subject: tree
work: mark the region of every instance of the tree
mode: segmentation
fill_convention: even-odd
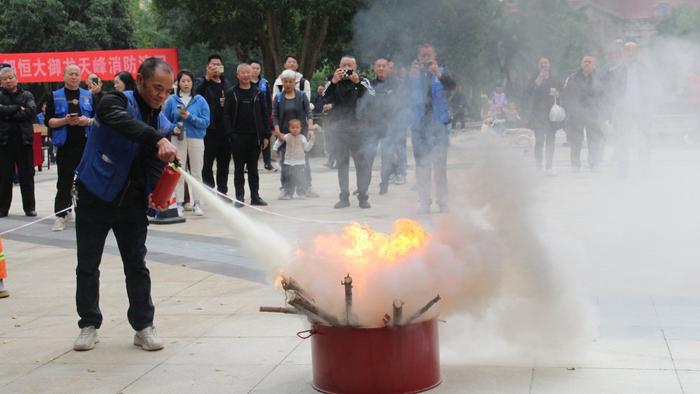
[[[660,22],[657,27],[657,30],[660,35],[681,37],[696,38],[700,35],[700,7],[688,5],[680,5],[672,9],[671,15]]]
[[[117,0],[6,0],[0,10],[0,47],[1,52],[29,52],[116,49],[132,48],[134,44],[133,34],[128,3]]]
[[[282,69],[283,56],[288,53],[295,53],[299,56],[300,70],[304,75],[311,76],[319,62],[330,48],[336,49],[343,46],[339,41],[349,44],[351,35],[347,22],[361,5],[362,0],[301,0],[297,1],[285,0],[241,0],[234,2],[226,0],[215,0],[204,2],[197,0],[154,0],[153,4],[157,13],[170,24],[175,36],[186,46],[203,43],[214,49],[221,49],[231,46],[239,59],[246,59],[252,56],[262,56],[266,75],[277,75]]]

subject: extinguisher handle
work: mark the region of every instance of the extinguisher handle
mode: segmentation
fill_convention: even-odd
[[[175,159],[172,164],[177,168],[181,167],[181,164],[179,160],[177,159]]]

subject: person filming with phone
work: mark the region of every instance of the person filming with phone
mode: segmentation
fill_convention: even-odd
[[[75,170],[82,157],[87,138],[94,120],[94,112],[93,97],[90,91],[80,88],[81,76],[81,70],[76,64],[70,64],[64,68],[64,86],[48,96],[45,119],[46,125],[50,130],[50,134],[53,145],[57,147],[56,161],[57,165],[57,192],[55,197],[54,212],[58,212],[51,231],[61,231],[65,229],[66,223],[70,210],[64,211],[72,205],[73,198],[72,193]]]

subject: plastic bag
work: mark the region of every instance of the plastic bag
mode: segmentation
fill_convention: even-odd
[[[550,111],[549,118],[551,122],[562,122],[567,119],[566,118],[566,112],[564,108],[557,104],[556,98],[555,97],[555,102],[551,108]]]

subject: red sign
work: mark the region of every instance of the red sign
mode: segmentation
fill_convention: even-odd
[[[86,78],[88,73],[95,73],[103,80],[112,80],[115,74],[122,71],[128,71],[135,75],[141,63],[149,57],[157,57],[162,59],[172,66],[176,74],[178,70],[178,54],[176,48],[159,48],[155,49],[114,50],[96,51],[26,53],[0,54],[0,62],[9,64],[16,70],[19,82],[25,83],[36,82],[54,82],[63,81],[63,69],[70,64],[76,64],[81,70],[81,79]]]

